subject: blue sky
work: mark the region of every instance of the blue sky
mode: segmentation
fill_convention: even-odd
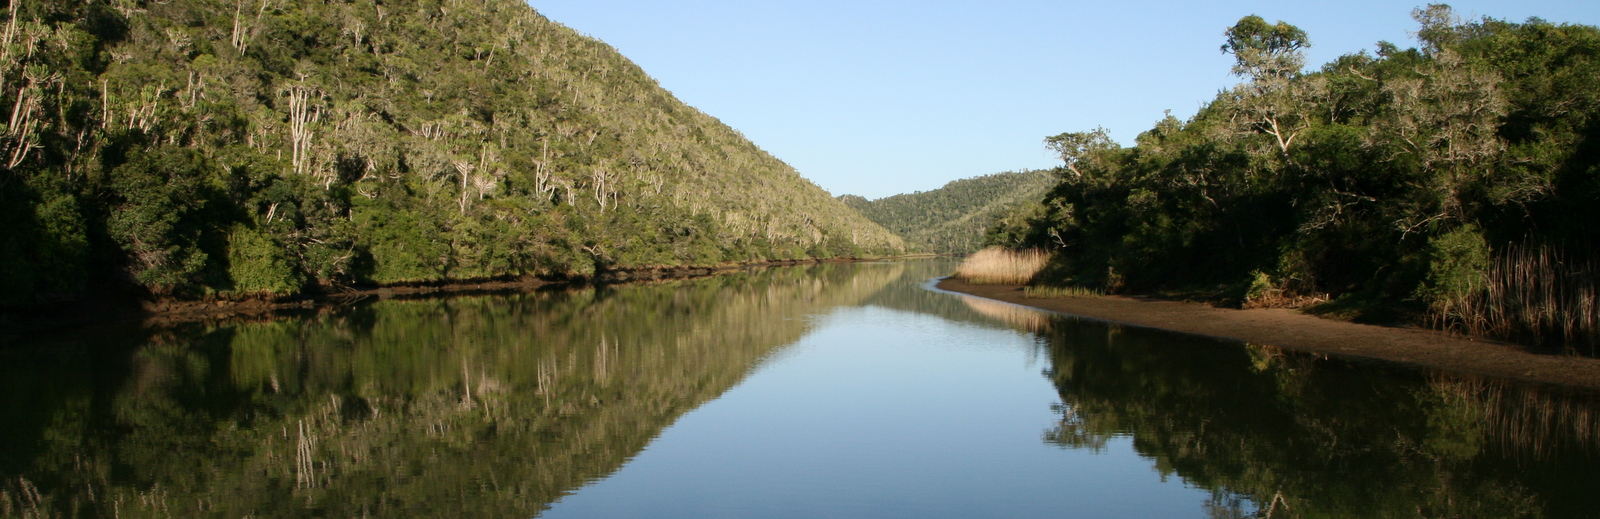
[[[1250,13],[1295,24],[1310,34],[1309,64],[1316,67],[1342,54],[1370,50],[1381,39],[1412,47],[1410,10],[1422,3],[1367,1],[1332,2],[1062,1],[792,1],[530,0],[531,5],[549,18],[615,46],[679,98],[730,125],[834,195],[850,193],[875,198],[938,187],[951,180],[1009,170],[1053,167],[1057,161],[1040,144],[1045,135],[1104,127],[1124,145],[1161,118],[1164,110],[1186,119],[1221,89],[1238,83],[1228,72],[1232,58],[1219,52],[1223,30]],[[1554,22],[1600,25],[1600,1],[1452,1],[1459,15],[1521,21],[1532,15]]]

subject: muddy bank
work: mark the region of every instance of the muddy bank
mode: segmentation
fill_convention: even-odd
[[[1399,363],[1448,371],[1600,391],[1600,359],[1538,353],[1513,344],[1455,336],[1433,330],[1366,325],[1329,320],[1286,309],[1222,309],[1200,304],[1121,296],[1037,298],[1025,297],[1021,287],[1006,285],[977,285],[947,278],[937,284],[940,289],[1111,322],[1242,341],[1331,356]]]

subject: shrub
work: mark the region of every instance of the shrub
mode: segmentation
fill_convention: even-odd
[[[288,294],[298,291],[305,283],[304,277],[281,245],[271,237],[245,225],[235,225],[229,236],[229,275],[232,281],[233,292],[243,294],[265,293],[274,294]]]

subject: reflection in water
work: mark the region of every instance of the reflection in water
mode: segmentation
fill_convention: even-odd
[[[1600,508],[1591,486],[1600,479],[1600,416],[1591,397],[1542,388],[1344,362],[1279,350],[1094,322],[925,289],[926,279],[948,272],[950,261],[766,269],[691,281],[566,292],[375,302],[271,322],[150,329],[104,329],[10,346],[0,359],[0,517],[309,516],[532,516],[563,495],[613,473],[679,417],[740,383],[753,369],[812,331],[816,316],[842,306],[867,305],[1031,333],[1051,363],[1045,373],[1059,395],[1057,422],[1042,434],[1046,444],[1090,453],[1131,443],[1139,462],[1211,494],[1194,515],[1214,517],[1590,517]],[[1137,503],[1141,489],[1129,488],[1127,499]]]
[[[973,310],[987,317],[995,319],[1019,329],[1037,333],[1046,330],[1050,323],[1050,314],[1026,307],[1004,302],[964,295],[958,295],[962,303]]]
[[[834,306],[854,304],[901,275],[904,266],[820,265],[802,268],[768,269],[692,281],[571,292],[379,302],[295,320],[145,332],[128,349],[111,352],[83,345],[116,340],[116,336],[77,337],[77,352],[9,351],[4,363],[6,432],[0,455],[0,515],[54,516],[432,516],[529,517],[563,493],[613,471],[677,417],[737,383],[763,358],[806,333],[806,316]]]
[[[1596,514],[1593,482],[1600,481],[1593,398],[1468,378],[1359,365],[1255,345],[1243,345],[1057,317],[1046,332],[1053,366],[1049,373],[1062,395],[1060,424],[1044,434],[1046,441],[1072,448],[1101,448],[1110,437],[1132,436],[1135,448],[1162,471],[1214,492],[1207,513],[1216,518],[1271,514],[1275,517],[1588,517]]]

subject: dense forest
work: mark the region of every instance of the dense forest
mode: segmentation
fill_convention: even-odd
[[[890,254],[903,250],[901,239],[862,217],[719,121],[683,104],[611,47],[544,18],[520,0],[404,0],[329,2],[303,0],[12,0],[0,14],[0,228],[0,306],[74,299],[101,287],[132,287],[136,293],[193,297],[295,292],[319,285],[408,283],[510,276],[585,276],[604,269]]]
[[[927,252],[960,254],[976,251],[984,244],[984,231],[995,225],[1000,218],[1015,212],[1017,206],[1040,199],[1058,181],[1048,170],[1024,170],[992,174],[953,181],[935,190],[898,195],[872,200],[857,195],[843,195],[838,198],[868,218],[904,238],[909,245]]]
[[[1419,47],[1406,49],[1381,41],[1375,54],[1349,54],[1307,72],[1302,51],[1311,43],[1305,31],[1250,15],[1226,30],[1222,51],[1233,55],[1241,85],[1223,91],[1186,122],[1169,116],[1124,149],[1100,130],[1059,134],[1045,140],[1062,157],[1061,182],[1036,206],[990,230],[990,243],[1059,251],[1041,282],[1127,290],[1205,293],[1240,302],[1333,300],[1311,310],[1354,319],[1425,319],[1436,326],[1589,352],[1600,346],[1600,321],[1596,308],[1600,204],[1600,29],[1534,19],[1519,23],[1489,18],[1464,22],[1446,5],[1415,9]]]

